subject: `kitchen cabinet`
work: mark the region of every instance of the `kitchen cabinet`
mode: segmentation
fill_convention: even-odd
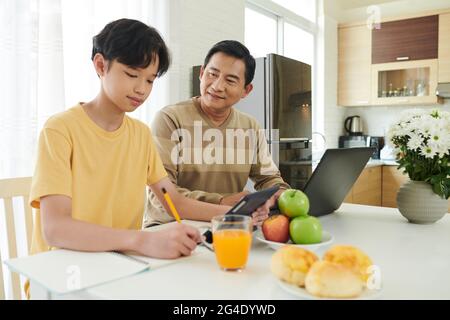
[[[372,65],[372,96],[371,100],[373,105],[378,105],[433,104],[439,102],[434,92],[437,86],[438,68],[438,59],[407,61]]]
[[[397,207],[396,199],[397,191],[408,178],[407,176],[402,174],[400,170],[397,169],[397,166],[389,166],[386,165],[382,166],[371,167],[365,168],[344,200],[344,202],[387,207]]]
[[[438,52],[438,71],[439,69],[438,78],[438,82],[450,82],[450,13],[449,13],[439,15],[439,36],[438,47],[439,45]]]
[[[365,168],[358,178],[349,193],[344,200],[344,202],[358,204],[370,205],[377,206],[381,206],[382,202],[382,176],[381,172],[382,172],[381,166],[377,166],[373,167],[369,167]]]
[[[342,106],[357,106],[370,105],[371,93],[371,30],[365,25],[360,26],[356,26],[339,28],[338,35],[338,104]]]
[[[343,202],[348,203],[368,205],[388,207],[397,208],[397,192],[404,183],[409,180],[408,176],[396,167],[398,166],[384,165],[383,166],[367,167],[363,171],[347,195]],[[448,212],[450,212],[450,201],[449,199],[448,208]]]
[[[435,104],[440,102],[435,93],[438,82],[450,82],[450,14],[448,10],[439,14],[385,22],[381,23],[381,28],[371,30],[365,25],[350,25],[340,26],[338,32],[338,105],[345,106],[388,105],[418,105]]]
[[[397,193],[400,187],[409,179],[407,175],[403,174],[402,171],[397,169],[397,166],[382,166],[382,207],[390,207],[397,208],[397,203],[396,199]]]
[[[372,64],[386,63],[409,60],[418,60],[437,59],[438,55],[438,39],[439,15],[428,16],[387,22],[381,24],[379,29],[374,28],[372,31]]]
[[[352,192],[353,190],[351,189],[344,199],[343,202],[346,203],[353,203],[353,192]]]
[[[352,189],[353,199],[353,203],[358,204],[364,204],[377,206],[381,206],[382,196],[382,185],[381,166],[377,166],[375,167],[369,167],[363,170],[363,171],[354,185]]]

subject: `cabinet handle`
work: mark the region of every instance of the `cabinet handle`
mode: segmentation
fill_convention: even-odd
[[[367,100],[361,100],[356,102],[359,104],[367,104],[370,102]]]
[[[396,60],[399,61],[409,60],[409,57],[407,56],[403,56],[401,57],[397,57]]]
[[[408,102],[411,100],[407,99],[401,99],[397,100],[397,102]]]

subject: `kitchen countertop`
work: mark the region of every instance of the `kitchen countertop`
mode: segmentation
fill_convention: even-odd
[[[398,166],[399,164],[394,160],[384,160],[374,159],[370,159],[366,165],[365,168],[368,168],[382,166],[386,165],[387,166]],[[317,166],[320,161],[321,160],[312,163],[314,170],[316,166]]]
[[[392,166],[398,166],[399,164],[394,160],[386,160],[374,159],[370,159],[366,166],[366,168],[371,167],[381,166],[385,165]]]

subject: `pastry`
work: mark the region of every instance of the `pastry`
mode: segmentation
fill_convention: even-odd
[[[349,298],[356,297],[361,294],[364,289],[364,283],[358,275],[350,269],[343,265],[323,260],[313,264],[306,277],[305,282],[305,289],[311,294],[319,297],[334,298]]]
[[[357,273],[363,282],[366,283],[369,276],[368,268],[373,264],[371,260],[364,252],[357,248],[349,245],[335,245],[327,251],[323,257],[323,260],[336,263],[344,266],[352,270]]]
[[[273,254],[271,262],[271,271],[277,278],[288,283],[303,287],[305,282],[305,278],[310,268],[319,258],[313,253],[302,248],[286,245],[279,249]]]

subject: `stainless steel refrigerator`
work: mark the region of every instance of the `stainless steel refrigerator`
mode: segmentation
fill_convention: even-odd
[[[302,189],[312,172],[311,149],[312,128],[311,77],[311,66],[296,60],[274,54],[270,54],[265,57],[256,58],[256,67],[252,93],[234,106],[238,109],[253,116],[266,131],[271,153],[274,160],[278,165],[283,179],[290,184],[293,188]],[[199,73],[200,67],[196,65],[193,69],[193,96],[199,95]]]

